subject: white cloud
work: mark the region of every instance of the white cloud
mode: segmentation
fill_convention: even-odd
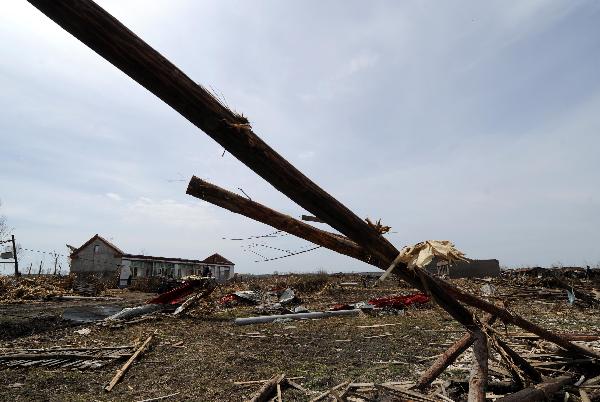
[[[313,158],[316,154],[315,151],[309,150],[308,151],[304,151],[299,154],[298,157],[301,159],[309,159]]]
[[[193,202],[184,203],[170,199],[156,200],[146,197],[140,197],[135,201],[127,205],[125,220],[137,223],[152,223],[172,227],[201,228],[214,225],[217,221],[210,215],[207,203]]]
[[[122,198],[119,194],[111,192],[107,192],[109,193],[104,194],[109,198],[116,201],[121,201],[122,199]]]
[[[372,52],[362,52],[354,57],[346,64],[342,70],[342,76],[348,76],[357,73],[361,71],[372,67],[376,65],[379,59],[378,55]]]

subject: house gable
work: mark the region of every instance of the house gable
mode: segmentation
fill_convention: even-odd
[[[214,265],[235,265],[235,264],[224,257],[217,253],[216,253],[212,255],[203,260],[202,263]]]
[[[76,258],[79,253],[86,248],[95,241],[98,240],[106,246],[111,249],[115,252],[115,257],[121,256],[125,253],[113,244],[107,240],[97,234],[96,234],[81,246],[73,251],[70,256],[72,258]]]

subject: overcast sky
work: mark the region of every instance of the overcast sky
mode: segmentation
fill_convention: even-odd
[[[599,264],[600,249],[600,1],[488,1],[454,2],[420,1],[174,1],[105,1],[98,3],[199,83],[217,92],[229,105],[249,118],[256,133],[302,171],[362,217],[380,218],[394,229],[388,238],[399,247],[427,239],[449,239],[473,258],[498,258],[503,266]],[[216,251],[235,262],[238,272],[366,270],[369,266],[323,249],[276,261],[256,263],[261,257],[242,248],[257,241],[223,240],[271,233],[273,229],[184,195],[188,180],[193,174],[238,193],[240,187],[255,200],[295,217],[305,212],[229,154],[210,138],[26,2],[9,1],[0,15],[0,208],[24,248],[66,254],[66,243],[78,246],[98,232],[129,253],[203,259]],[[307,248],[309,243],[285,236],[259,240],[260,244],[291,250]],[[38,265],[45,254],[27,251],[23,262]],[[258,246],[251,250],[269,259],[282,252]]]

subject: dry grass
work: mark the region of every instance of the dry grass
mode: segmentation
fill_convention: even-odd
[[[380,315],[300,321],[238,327],[231,323],[232,318],[254,314],[254,308],[246,306],[226,308],[216,303],[220,296],[233,290],[253,287],[263,290],[293,284],[307,308],[319,311],[337,302],[353,302],[394,293],[408,293],[412,290],[391,281],[380,288],[356,286],[339,286],[340,282],[352,281],[350,277],[333,277],[288,275],[275,278],[259,278],[250,282],[227,285],[216,292],[189,315],[181,318],[163,317],[159,320],[118,328],[111,328],[87,325],[93,332],[85,337],[76,333],[72,327],[54,329],[0,343],[0,347],[43,347],[72,345],[103,346],[132,343],[154,333],[157,339],[153,346],[131,369],[112,393],[103,393],[102,388],[114,374],[116,366],[90,371],[75,371],[38,368],[4,370],[0,385],[0,400],[25,401],[34,400],[105,401],[138,400],[179,392],[177,400],[229,401],[242,400],[258,388],[234,386],[233,381],[267,379],[278,373],[306,377],[300,383],[311,389],[320,391],[344,381],[371,382],[414,380],[431,362],[432,357],[444,351],[446,347],[463,334],[462,328],[437,308],[409,309],[405,315]],[[596,310],[566,304],[565,300],[527,300],[526,304],[512,304],[513,310],[551,329],[573,332],[598,332],[600,317]],[[136,297],[135,303],[147,296],[125,290],[113,292],[125,298]],[[460,285],[478,292],[481,282],[457,281]],[[60,308],[60,303],[42,303],[35,305],[41,309]],[[299,394],[286,393],[285,401],[307,399]],[[375,324],[395,324],[390,326],[371,328],[358,328]],[[493,282],[501,290],[501,279]],[[10,306],[25,309],[28,304]],[[384,338],[368,338],[388,333]],[[22,382],[19,388],[10,385]],[[353,280],[360,283],[360,277]]]

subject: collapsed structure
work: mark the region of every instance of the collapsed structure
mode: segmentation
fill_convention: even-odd
[[[187,193],[196,197],[276,228],[337,252],[353,257],[397,275],[414,287],[431,295],[435,302],[465,327],[466,334],[434,363],[418,382],[418,388],[425,388],[457,357],[473,344],[473,367],[469,381],[469,401],[484,401],[487,381],[489,346],[498,350],[514,370],[514,383],[525,390],[510,400],[538,400],[528,385],[543,383],[540,387],[549,390],[575,381],[579,376],[575,373],[554,380],[543,377],[536,368],[511,348],[491,326],[495,320],[514,325],[530,332],[572,354],[600,359],[600,353],[577,344],[503,308],[461,289],[417,266],[410,267],[401,259],[401,252],[384,237],[381,232],[362,219],[304,175],[256,135],[245,117],[230,110],[112,16],[90,0],[51,1],[28,0],[37,8],[89,47],[165,102],[221,145],[230,153],[296,203],[333,228],[340,234],[322,230],[194,177],[190,181]],[[474,308],[471,312],[466,306]]]

